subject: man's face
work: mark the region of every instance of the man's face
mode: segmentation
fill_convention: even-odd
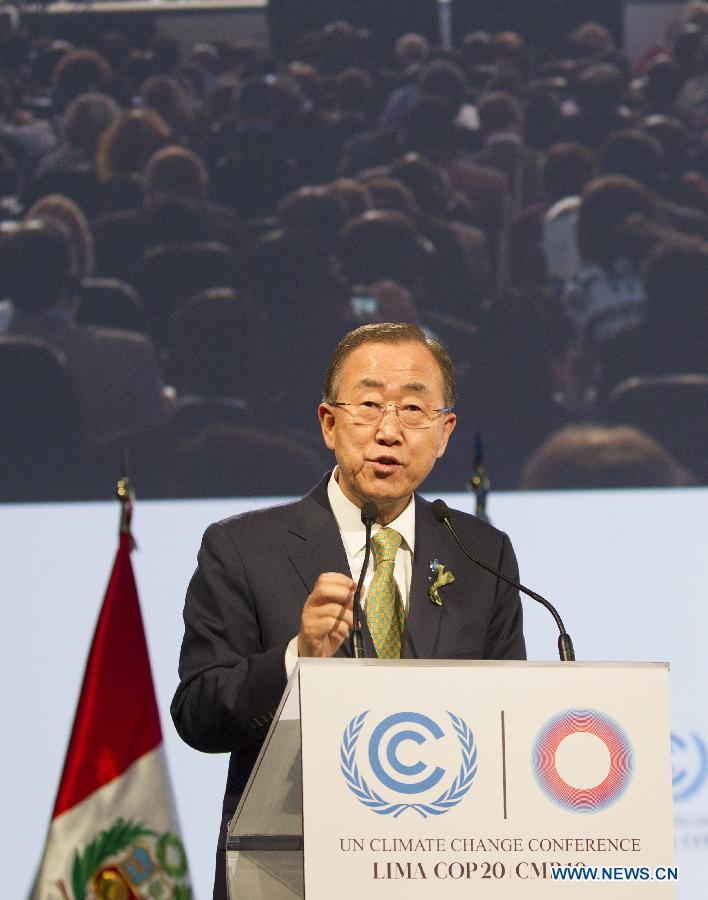
[[[335,452],[339,472],[338,483],[344,494],[359,507],[368,499],[377,504],[382,522],[390,522],[405,508],[411,495],[428,475],[437,459],[444,454],[449,437],[455,426],[456,416],[450,413],[435,416],[429,428],[415,429],[403,427],[395,410],[389,408],[377,424],[365,425],[355,423],[350,407],[334,407],[324,403],[317,409],[326,446]],[[435,358],[422,342],[369,343],[359,346],[346,357],[339,378],[336,401],[354,404],[373,402],[378,404],[393,403],[399,406],[418,405],[429,412],[444,407],[443,375]]]

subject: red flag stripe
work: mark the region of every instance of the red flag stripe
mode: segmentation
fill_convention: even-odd
[[[163,742],[147,647],[130,555],[131,539],[130,534],[121,534],[119,546],[91,647],[53,815],[57,816],[79,803],[96,790],[120,775],[139,758]]]

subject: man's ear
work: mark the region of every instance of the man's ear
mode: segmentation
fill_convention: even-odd
[[[454,413],[449,413],[446,417],[444,424],[441,438],[436,455],[437,459],[441,458],[444,454],[450,437],[456,425],[457,417]]]
[[[330,406],[325,403],[321,403],[318,407],[317,412],[320,423],[324,443],[327,448],[331,450],[335,450],[335,418]]]

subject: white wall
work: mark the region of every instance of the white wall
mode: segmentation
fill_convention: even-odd
[[[708,560],[705,523],[708,518],[708,489],[492,495],[489,511],[496,524],[512,534],[524,582],[558,604],[581,660],[669,660],[672,665],[672,727],[678,738],[674,760],[677,790],[688,792],[700,779],[700,741],[708,745],[708,663],[705,650],[708,627]],[[42,850],[91,636],[116,549],[117,504],[103,504],[0,507],[0,597],[4,618],[0,648],[0,673],[4,725],[0,751],[0,794],[3,804],[0,844],[13,861],[3,867],[3,897],[25,897]],[[203,529],[212,520],[265,503],[260,501],[137,502],[133,525],[138,547],[133,557],[151,654],[168,755],[197,900],[210,897],[214,847],[227,758],[199,754],[182,744],[172,728],[168,707],[175,687],[183,598]],[[676,807],[678,862],[683,867],[678,900],[702,900],[708,880],[708,779]],[[525,602],[529,657],[537,659],[556,659],[556,628],[546,612]],[[471,495],[446,496],[450,506],[470,510]]]

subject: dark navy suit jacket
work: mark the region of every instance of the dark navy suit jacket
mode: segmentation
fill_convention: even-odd
[[[180,683],[170,708],[177,731],[188,744],[204,752],[231,752],[219,846],[223,852],[226,823],[234,811],[286,685],[285,655],[288,642],[298,633],[303,605],[321,572],[349,572],[347,557],[327,496],[328,474],[313,491],[297,502],[237,516],[208,526],[198,556],[198,567],[190,583],[184,611],[185,631],[179,663]],[[416,495],[415,548],[403,656],[417,658],[477,659],[525,659],[521,606],[518,593],[468,560],[433,514],[429,503]],[[516,558],[507,535],[471,515],[453,512],[453,520],[463,542],[479,557],[518,579]],[[455,581],[441,589],[443,604],[437,607],[428,597],[430,563],[435,558],[455,574]],[[364,620],[363,631],[368,657],[376,656]],[[348,640],[337,655],[350,655]]]

